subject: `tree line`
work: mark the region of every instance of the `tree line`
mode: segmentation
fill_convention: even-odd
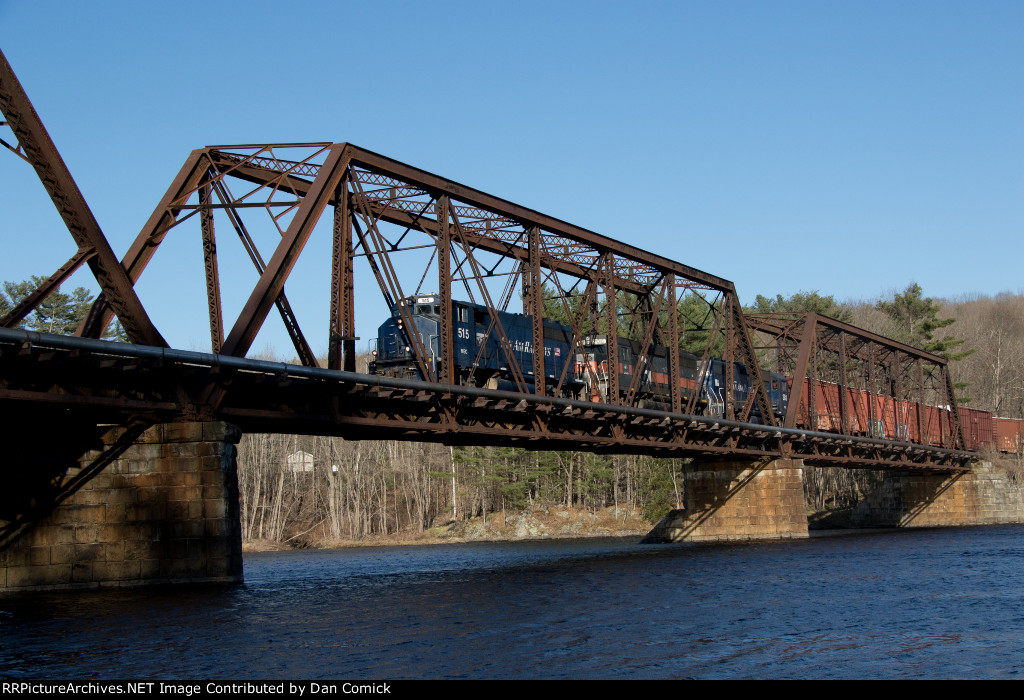
[[[405,532],[420,533],[437,526],[477,518],[504,526],[511,517],[538,505],[580,509],[595,512],[612,507],[616,513],[639,513],[653,522],[680,503],[685,489],[685,460],[622,455],[606,456],[574,451],[537,452],[505,447],[453,447],[430,443],[390,441],[347,441],[340,438],[257,434],[243,436],[237,452],[244,539],[307,544],[317,542]]]

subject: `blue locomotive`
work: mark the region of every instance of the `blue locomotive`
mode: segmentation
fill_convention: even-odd
[[[647,362],[638,370],[639,360],[643,354],[640,342],[619,336],[615,339],[617,360],[616,366],[617,382],[620,399],[628,398],[629,392],[633,392],[636,402],[645,407],[665,409],[671,405],[669,357],[669,348],[655,345],[648,349]],[[586,389],[584,398],[597,402],[610,402],[611,367],[608,335],[588,335],[581,339],[582,355],[577,353],[576,369]],[[699,373],[698,358],[688,353],[680,352],[678,384],[684,404],[689,401],[696,390]]]
[[[669,348],[655,345],[648,349],[647,361],[642,369],[636,370],[642,349],[639,341],[618,337],[616,341],[617,367],[617,385],[621,399],[626,399],[632,390],[635,403],[643,407],[669,410],[671,406]],[[723,360],[712,358],[706,368],[695,355],[680,350],[677,384],[684,407],[697,394],[696,406],[699,413],[723,417],[726,397],[726,365]],[[607,335],[582,337],[583,356],[577,354],[576,371],[585,387],[584,398],[597,402],[609,402],[610,366]],[[763,379],[773,414],[784,417],[788,404],[788,383],[785,376],[772,372]],[[737,415],[742,412],[751,393],[752,383],[747,367],[741,363],[734,363],[732,398]],[[762,423],[759,409],[756,404],[751,408],[750,422]]]
[[[496,311],[496,320],[487,307],[454,300],[452,308],[454,370],[457,382],[464,385],[517,392],[516,375],[521,373],[531,393],[534,382],[534,356],[532,318],[526,315]],[[398,305],[395,305],[390,318],[380,326],[369,371],[374,374],[422,379]],[[582,388],[572,365],[572,330],[545,318],[544,323],[544,368],[546,385],[550,394],[563,376],[562,396],[577,398]],[[429,356],[427,361],[436,367],[440,357],[440,301],[438,295],[421,295],[407,298],[399,302],[409,310],[419,342]],[[509,341],[509,349],[501,347],[495,327],[499,323]],[[515,367],[510,367],[509,354]]]
[[[550,395],[561,381],[560,396],[603,403],[610,402],[611,372],[616,372],[620,402],[631,395],[634,405],[665,410],[671,408],[669,351],[667,347],[655,345],[648,349],[646,363],[637,362],[643,354],[640,342],[622,337],[615,338],[617,365],[610,367],[608,335],[586,335],[576,345],[571,328],[547,319],[543,320],[545,385]],[[521,314],[491,311],[488,307],[453,300],[452,307],[454,378],[458,384],[517,392],[516,374],[524,378],[528,391],[533,392],[534,355],[532,317]],[[438,294],[407,297],[393,307],[391,317],[380,326],[370,366],[371,374],[424,379],[414,356],[412,332],[427,356],[423,361],[436,369],[440,356],[440,299]],[[705,370],[697,356],[680,351],[677,382],[684,406],[696,395],[697,411],[709,415],[722,416],[726,397],[725,362],[712,358]],[[784,416],[788,403],[788,386],[785,376],[770,372],[763,382],[774,414]],[[750,395],[752,382],[745,365],[734,363],[732,397],[738,416]],[[502,348],[496,328],[499,323],[510,345]],[[751,422],[762,422],[755,404],[750,415]],[[405,317],[412,320],[412,330],[407,327],[400,306],[406,309]]]

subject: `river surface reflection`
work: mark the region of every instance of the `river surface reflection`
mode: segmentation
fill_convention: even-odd
[[[197,679],[602,678],[1018,678],[1024,665],[1024,525],[974,528],[876,532],[798,541],[723,545],[637,545],[636,538],[465,544],[252,554],[245,556],[246,584],[232,588],[144,589],[25,595],[0,598],[0,674],[4,679],[175,678]]]

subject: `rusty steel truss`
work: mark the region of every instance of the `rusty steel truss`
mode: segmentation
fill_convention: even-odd
[[[91,269],[102,291],[72,340],[6,330],[0,343],[0,400],[36,411],[54,410],[107,420],[226,419],[245,429],[432,440],[451,443],[504,444],[716,458],[792,456],[827,465],[962,470],[969,456],[954,444],[935,446],[808,430],[776,424],[749,328],[732,282],[347,143],[289,143],[207,147],[192,152],[122,260],[117,260],[5,59],[0,57],[0,108],[18,143],[3,143],[34,167],[72,234],[77,250],[37,291],[0,320],[0,326],[11,330],[83,263]],[[190,228],[202,250],[211,354],[171,351],[139,300],[134,288],[169,236],[187,236]],[[410,328],[414,326],[406,299],[425,291],[440,297],[440,354],[435,357],[415,332],[407,335],[418,378],[380,377],[356,373],[356,312],[366,297],[377,296]],[[567,392],[566,370],[555,380],[544,376],[544,316],[555,313],[571,328],[576,353],[588,333],[630,337],[640,349],[626,386],[616,371],[607,373],[607,399],[598,404]],[[716,416],[698,416],[696,391],[687,396],[675,380],[659,408],[641,403],[639,380],[655,346],[667,349],[669,377],[678,377],[682,346],[695,348],[704,372],[713,356],[724,360],[726,387],[733,384],[734,362],[747,366],[753,388],[747,400],[737,405],[728,391]],[[452,304],[457,299],[487,308],[491,320],[485,334],[495,339],[510,369],[515,390],[503,393],[465,384],[454,362]],[[316,236],[329,237],[330,255],[327,359],[318,360],[284,288],[308,244]],[[222,275],[227,240],[235,238],[257,277],[236,317],[224,313]],[[271,366],[246,357],[274,308],[286,328],[298,361]],[[531,318],[534,367],[518,367],[500,312],[519,311]],[[134,346],[96,341],[116,316]],[[357,289],[357,264],[370,272],[374,289]],[[617,343],[608,342],[609,366],[617,366]],[[762,424],[748,422],[756,405]],[[797,368],[809,364],[801,346]]]
[[[580,353],[585,335],[613,328],[640,341],[639,370],[650,363],[649,348],[656,344],[670,348],[670,376],[678,376],[680,339],[686,334],[703,333],[706,358],[715,342],[724,344],[726,355],[758,372],[734,287],[730,282],[349,144],[325,143],[214,147],[194,151],[122,262],[130,281],[135,284],[167,235],[198,214],[204,250],[211,349],[218,354],[245,357],[273,306],[277,307],[302,365],[317,366],[317,361],[284,293],[284,284],[325,209],[333,206],[328,368],[355,371],[355,261],[367,263],[388,308],[398,309],[407,328],[412,326],[411,310],[404,300],[424,285],[441,300],[441,356],[433,358],[416,333],[407,335],[420,377],[431,383],[453,384],[451,301],[458,297],[487,308],[492,323],[487,332],[497,339],[520,393],[563,395],[566,375],[549,387],[542,369],[544,340],[542,321],[551,304],[561,307]],[[260,275],[240,315],[228,327],[221,307],[214,211],[224,213]],[[518,291],[533,327],[534,367],[517,367],[510,339],[500,320]],[[266,263],[257,249],[245,218],[255,210],[270,219],[279,237]],[[687,293],[701,300],[705,312],[702,327],[685,327],[671,310]],[[610,405],[632,405],[641,371],[635,371],[631,386],[620,386],[617,372],[608,375]],[[727,400],[722,417],[745,419],[757,401],[763,415],[772,415],[762,387],[742,409]],[[114,313],[99,299],[82,334],[97,338]],[[677,384],[665,407],[680,413],[687,408]],[[400,271],[399,255],[418,254],[419,269]],[[609,343],[609,365],[616,366],[616,344]]]
[[[879,437],[895,428],[901,439],[917,444],[929,444],[963,450],[965,443],[947,362],[941,357],[816,313],[784,313],[780,314],[748,314],[745,320],[757,339],[765,341],[757,346],[764,362],[773,365],[778,372],[804,381],[791,381],[791,394],[783,426],[792,429],[800,423],[826,423],[827,429],[844,434]],[[904,415],[893,415],[900,408]]]

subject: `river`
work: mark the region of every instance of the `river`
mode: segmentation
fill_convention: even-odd
[[[487,543],[246,554],[244,585],[227,588],[160,588],[10,595],[0,598],[0,675],[4,679],[219,679],[592,678],[1017,678],[1024,666],[1024,526],[864,532],[794,541],[729,544],[639,545],[634,538]]]

